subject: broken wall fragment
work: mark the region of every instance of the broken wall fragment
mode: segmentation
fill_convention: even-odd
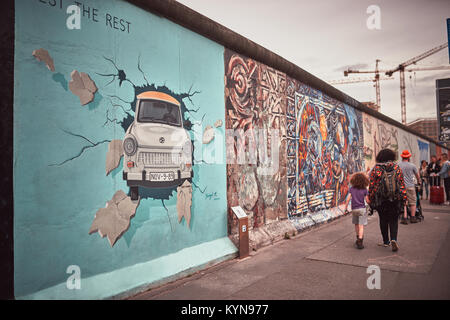
[[[43,61],[46,65],[49,70],[53,72],[55,71],[54,63],[53,59],[50,55],[48,51],[42,48],[35,50],[32,53],[33,56],[39,61]]]
[[[183,184],[177,188],[177,202],[178,222],[180,223],[183,217],[185,218],[188,228],[190,227],[191,212],[192,196],[192,187],[191,183],[187,180],[185,180]]]
[[[109,143],[108,148],[108,150],[106,158],[106,162],[105,167],[106,171],[106,175],[109,175],[109,173],[118,167],[123,154],[122,140],[113,140]]]
[[[71,79],[69,82],[69,88],[71,92],[75,95],[79,97],[81,105],[86,105],[94,100],[94,95],[98,90],[96,85],[94,81],[90,78],[88,74],[81,72],[81,73],[74,69],[71,74]]]
[[[131,218],[134,217],[137,208],[139,204],[139,201],[132,201],[121,189],[115,193],[110,201],[108,201],[105,208],[101,208],[96,212],[94,220],[88,233],[90,234],[98,232],[101,237],[107,237],[112,248],[117,241],[129,228]]]

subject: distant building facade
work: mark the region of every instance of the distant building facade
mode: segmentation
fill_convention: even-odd
[[[407,126],[416,131],[427,136],[432,139],[437,140],[438,140],[438,123],[437,118],[420,118],[407,124]]]

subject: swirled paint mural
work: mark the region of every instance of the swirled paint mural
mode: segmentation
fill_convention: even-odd
[[[287,149],[288,163],[288,204],[290,217],[301,217],[308,214],[315,214],[336,207],[344,201],[349,189],[349,177],[353,172],[363,171],[363,141],[362,114],[358,111],[309,87],[294,80],[289,80],[287,89],[288,101],[287,121],[288,143]]]
[[[229,51],[225,49],[225,82],[227,145],[227,194],[229,207],[240,205],[248,213],[250,227],[257,227],[280,219],[287,218],[286,199],[286,107],[286,75],[255,61]],[[235,233],[236,221],[230,213],[229,220],[229,233]]]

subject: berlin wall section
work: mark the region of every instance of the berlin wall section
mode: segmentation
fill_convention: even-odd
[[[393,120],[360,107],[359,103],[299,68],[237,34],[232,34],[227,47],[229,30],[173,1],[135,1],[141,8],[122,0],[101,1],[79,0],[80,28],[76,28],[76,12],[66,13],[68,1],[48,1],[16,0],[15,5],[14,99],[14,173],[14,296],[19,299],[99,299],[130,294],[236,256],[237,224],[230,207],[241,206],[248,215],[251,247],[255,249],[344,215],[342,205],[348,193],[350,175],[373,166],[376,153],[386,146],[400,152],[407,148],[413,151],[415,164],[441,148],[422,136],[415,135]],[[270,57],[271,64],[258,61],[258,57]]]
[[[14,112],[14,294],[17,299],[49,298],[66,299],[106,298],[175,277],[179,274],[235,256],[237,250],[227,236],[227,185],[224,153],[213,159],[207,157],[216,145],[225,145],[224,126],[218,125],[225,122],[223,47],[174,23],[138,8],[124,1],[80,1],[80,29],[70,29],[67,22],[76,23],[66,12],[69,2],[18,0],[15,4]],[[188,152],[186,159],[194,160],[189,164],[180,160],[180,149]],[[140,122],[134,121],[139,103],[142,98]],[[145,184],[131,189],[143,179]]]
[[[349,180],[352,174],[370,169],[375,165],[375,156],[382,148],[391,148],[399,155],[405,148],[413,152],[412,162],[418,166],[421,160],[429,160],[432,148],[439,149],[435,144],[398,127],[373,116],[338,100],[279,71],[225,48],[225,75],[226,127],[230,130],[242,130],[241,134],[235,134],[227,143],[227,159],[232,159],[231,163],[227,162],[228,208],[240,205],[250,217],[250,244],[254,250],[289,235],[293,235],[344,215],[343,205],[350,187]],[[236,164],[241,148],[247,148],[251,138],[259,128],[279,129],[279,155],[278,170],[269,175],[258,175],[261,166],[257,163]],[[229,209],[229,231],[236,243],[237,222]],[[238,143],[242,135],[245,143]]]

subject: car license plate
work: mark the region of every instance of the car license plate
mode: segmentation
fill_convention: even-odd
[[[149,173],[150,179],[150,181],[173,181],[174,179],[174,173],[172,172],[160,172],[156,173]]]

